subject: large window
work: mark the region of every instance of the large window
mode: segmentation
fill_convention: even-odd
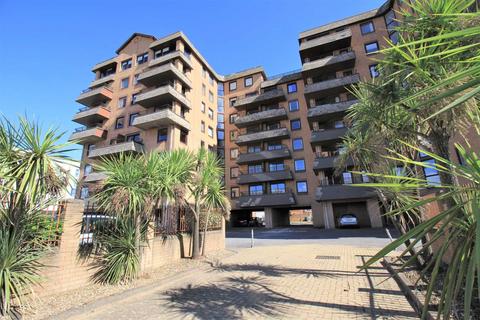
[[[250,153],[256,153],[261,151],[261,147],[258,145],[254,145],[252,146],[248,146],[247,152]]]
[[[362,35],[368,34],[374,32],[375,30],[374,25],[375,24],[371,21],[364,23],[360,25]]]
[[[255,164],[253,165],[249,165],[248,168],[248,173],[251,174],[261,173],[263,172],[263,168],[261,164]]]
[[[137,64],[140,65],[144,63],[148,62],[148,53],[144,53],[142,54],[137,56]]]
[[[122,62],[121,63],[121,68],[122,70],[126,70],[132,67],[132,61],[133,60],[130,59],[126,60]]]
[[[272,194],[281,193],[285,193],[286,191],[286,184],[282,182],[280,183],[272,183],[270,186],[270,190]]]
[[[249,187],[249,194],[252,195],[262,195],[263,193],[263,185],[252,185],[250,186]]]
[[[283,162],[272,162],[274,163],[269,163],[269,171],[272,172],[281,171],[285,170],[285,166]]]
[[[295,162],[294,163],[295,171],[298,172],[304,172],[306,170],[305,165],[305,160],[303,159],[297,159],[293,161]]]
[[[269,144],[268,142],[267,150],[270,151],[277,150],[281,150],[282,148],[282,144],[278,142],[270,142]]]
[[[291,112],[298,111],[299,109],[299,104],[298,100],[292,100],[288,102],[289,107],[289,111]]]
[[[297,181],[296,184],[297,193],[308,193],[308,186],[306,181]]]
[[[377,41],[369,43],[368,43],[364,45],[365,49],[365,51],[367,54],[371,54],[375,53],[379,50],[379,46]]]
[[[116,119],[115,125],[115,129],[120,129],[124,127],[124,117],[120,117]]]
[[[398,25],[398,21],[396,20],[395,13],[392,9],[385,15],[385,21],[389,35],[390,40],[395,44],[399,43],[398,42],[398,31],[397,33],[396,28]]]
[[[139,115],[139,113],[133,113],[129,115],[129,126],[132,126],[134,121]]]
[[[294,151],[301,150],[303,150],[304,146],[303,145],[303,139],[301,138],[296,138],[292,140],[292,146]]]
[[[158,143],[162,142],[166,142],[168,139],[168,129],[166,128],[162,128],[158,130],[157,135],[157,141]]]
[[[295,83],[291,83],[287,85],[287,91],[288,93],[292,93],[297,92],[297,84]]]

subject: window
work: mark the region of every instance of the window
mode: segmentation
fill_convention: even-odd
[[[205,143],[202,139],[201,141],[201,148],[203,149],[205,147]]]
[[[130,113],[129,120],[129,126],[132,126],[135,119],[136,118],[139,116],[139,113],[132,113],[131,115]]]
[[[269,143],[267,146],[267,150],[269,151],[278,150],[282,150],[282,148],[283,148],[281,143]]]
[[[139,74],[135,74],[137,75],[134,75],[133,82],[134,85],[137,85],[138,83]]]
[[[230,158],[232,159],[236,159],[238,156],[238,148],[233,148],[231,149],[230,150]]]
[[[303,145],[303,139],[301,138],[296,138],[292,140],[292,146],[294,151],[301,150],[303,150],[304,146]]]
[[[296,183],[296,187],[297,193],[308,193],[308,186],[306,181],[297,181]]]
[[[367,54],[371,54],[376,53],[379,49],[378,42],[375,41],[375,42],[368,43],[364,45],[365,49],[365,51]]]
[[[343,172],[342,175],[343,179],[343,183],[346,184],[352,184],[353,182],[353,178],[351,173],[349,172]]]
[[[235,114],[230,114],[229,118],[229,122],[230,124],[234,124],[237,118],[238,118],[238,114],[234,113]]]
[[[185,144],[187,143],[188,135],[188,131],[184,130],[180,130],[180,142],[181,142]]]
[[[122,108],[126,107],[127,101],[127,97],[120,97],[118,101],[118,108]]]
[[[298,100],[292,100],[288,102],[289,107],[289,111],[291,112],[300,110],[299,109],[299,104]]]
[[[84,168],[84,174],[85,176],[91,173],[92,171],[92,165],[88,164],[86,164]]]
[[[375,24],[371,21],[364,23],[360,25],[362,35],[368,34],[374,32],[375,30],[374,25]]]
[[[214,101],[214,95],[212,91],[209,91],[209,102],[213,103]]]
[[[128,88],[129,84],[129,78],[125,78],[121,80],[121,89],[123,89]]]
[[[281,182],[283,183],[272,183],[270,186],[270,190],[272,194],[283,193],[287,192],[286,191],[286,187],[285,183]]]
[[[209,126],[208,127],[208,136],[212,137],[213,139],[214,133],[213,128]]]
[[[303,159],[297,159],[293,161],[295,162],[294,163],[295,171],[298,172],[304,172],[306,170],[305,165],[305,160]]]
[[[269,163],[269,172],[285,171],[285,166],[283,162],[276,162],[272,163]]]
[[[263,185],[250,185],[249,188],[249,194],[252,195],[262,195],[263,193]]]
[[[287,91],[288,93],[292,93],[297,92],[297,84],[295,83],[291,83],[287,85]]]
[[[369,68],[370,74],[372,78],[375,78],[379,76],[379,73],[377,68],[377,64],[373,64],[375,65],[370,65]]]
[[[157,141],[158,143],[162,142],[166,142],[168,139],[168,129],[166,128],[162,128],[158,130],[157,135]]]
[[[240,190],[239,187],[232,187],[230,193],[232,199],[239,198],[240,194]]]
[[[147,62],[148,60],[148,53],[144,53],[142,54],[137,56],[137,64],[140,65]]]
[[[345,127],[345,123],[341,120],[337,120],[335,121],[334,122],[334,127],[338,129],[339,128],[343,128]]]
[[[217,138],[220,140],[224,140],[225,138],[225,134],[223,130],[217,130]],[[218,142],[220,143],[223,141]]]
[[[255,164],[253,165],[249,165],[248,168],[248,173],[251,174],[261,173],[263,172],[263,168],[261,164]]]
[[[206,109],[206,104],[203,102],[201,102],[201,112],[205,113]]]
[[[246,77],[244,80],[244,85],[245,87],[249,87],[253,85],[253,78],[251,77]]]
[[[205,78],[206,78],[206,71],[205,67],[202,66],[202,77]]]
[[[201,132],[204,133],[205,131],[205,123],[202,119],[201,124]]]
[[[422,167],[425,179],[429,185],[440,185],[440,178],[439,173],[437,169],[435,169],[435,160],[423,153],[420,153],[420,159],[423,164],[427,166],[423,167]]]
[[[347,70],[342,72],[343,77],[345,77],[353,75],[353,70]]]
[[[290,121],[291,130],[300,130],[301,128],[301,120],[299,119],[295,119]]]
[[[124,117],[120,117],[116,119],[115,128],[116,129],[120,129],[124,127]]]
[[[208,77],[209,75],[209,83],[212,87],[214,84],[214,80],[211,74],[209,73]]]
[[[132,94],[131,101],[131,103],[132,105],[136,103],[136,98],[137,100],[138,93],[134,93],[136,94]]]
[[[89,191],[88,187],[82,187],[81,190],[80,198],[83,199],[87,199],[89,196]]]
[[[369,183],[370,181],[370,179],[368,175],[363,173],[362,172],[361,178],[362,176],[362,182],[365,183]]]
[[[252,146],[248,146],[247,152],[250,153],[256,153],[261,151],[261,147],[259,145],[256,145]]]
[[[238,135],[238,131],[236,130],[231,130],[230,133],[230,141],[235,141]]]
[[[229,103],[230,107],[236,106],[235,105],[237,101],[237,98],[235,97],[229,99]]]
[[[229,90],[231,91],[235,91],[237,88],[237,82],[235,81],[231,81],[229,84]]]
[[[202,84],[202,96],[206,96],[206,88],[205,84]]]
[[[213,120],[214,116],[214,112],[213,109],[209,108],[208,111],[208,117]]]
[[[121,63],[121,68],[122,70],[126,70],[132,67],[132,61],[133,60],[130,59],[126,60],[122,62]]]
[[[239,168],[237,167],[234,167],[230,168],[230,177],[233,178],[237,178],[239,175]]]
[[[128,135],[126,138],[127,141],[132,141],[141,143],[142,141],[140,134],[141,133],[136,133],[134,134]]]

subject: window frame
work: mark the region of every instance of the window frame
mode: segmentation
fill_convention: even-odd
[[[293,83],[288,83],[287,86],[287,94],[290,94],[298,92],[298,87],[297,82],[291,82]],[[295,90],[294,91],[290,91],[290,87],[293,86],[294,86]]]
[[[234,81],[230,81],[229,84],[229,90],[230,92],[235,91],[238,89],[237,82],[235,79]],[[234,88],[232,90],[232,84]]]
[[[289,101],[288,102],[289,112],[295,112],[300,110],[300,104],[298,99],[294,99]],[[296,109],[292,109],[291,107],[293,102],[296,102]]]
[[[251,76],[247,77],[245,77],[244,80],[244,87],[249,87],[253,86],[253,77]],[[249,80],[252,82],[249,84],[247,84],[247,80]]]
[[[374,23],[371,19],[370,21],[365,22],[360,24],[360,30],[362,35],[365,35],[373,33],[376,31]],[[363,27],[364,26],[366,25],[371,25],[372,27],[371,31],[364,32]]]
[[[301,120],[299,117],[298,119],[294,119],[290,120],[290,128],[292,131],[296,131],[301,130],[302,127]],[[298,122],[298,127],[294,127],[294,124],[297,124]]]
[[[124,116],[120,116],[122,117],[117,117],[115,121],[115,130],[122,129],[125,127],[125,122],[124,124],[125,118]],[[119,127],[119,122],[121,119],[121,124]]]
[[[369,55],[377,54],[378,53],[380,49],[378,41],[371,41],[373,42],[365,43],[364,45],[364,49],[366,54]],[[371,51],[369,52],[367,48],[367,46],[371,45],[375,44],[376,44],[376,49],[375,51]]]
[[[157,131],[157,143],[167,142],[168,140],[168,128],[159,128]],[[167,133],[165,134],[161,134],[164,130]],[[162,139],[164,138],[160,138],[164,136],[166,138]]]
[[[308,194],[308,182],[305,180],[299,180],[301,181],[296,181],[296,190],[297,194]],[[299,186],[300,184],[304,184],[305,186],[305,191],[299,191]]]
[[[300,158],[298,159],[294,159],[294,171],[297,172],[306,172],[306,165],[305,160],[304,158]],[[301,161],[303,164],[303,169],[297,169],[297,161]]]
[[[299,137],[300,138],[296,138],[292,139],[292,150],[295,151],[299,151],[304,150],[304,145],[303,138]],[[302,144],[301,148],[297,148],[296,150],[295,145],[295,141],[301,141],[301,146]]]

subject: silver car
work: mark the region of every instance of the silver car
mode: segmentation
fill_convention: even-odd
[[[338,226],[341,227],[357,227],[359,226],[357,217],[355,215],[351,214],[343,214],[338,220]]]

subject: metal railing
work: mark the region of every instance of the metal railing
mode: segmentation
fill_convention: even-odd
[[[280,167],[280,169],[272,169],[269,164],[264,167],[262,167],[262,170],[257,172],[248,172],[240,171],[240,175],[250,175],[266,173],[282,172],[286,172],[290,171],[290,167],[288,165],[282,164],[278,164],[278,167]]]
[[[290,188],[286,188],[281,190],[283,191],[281,192],[271,192],[271,190],[263,190],[262,193],[256,193],[250,194],[250,192],[242,192],[241,191],[240,196],[248,197],[249,196],[268,195],[270,195],[285,194],[292,193],[292,191]]]
[[[278,79],[279,78],[301,72],[301,69],[296,69],[294,70],[278,74],[276,74],[272,76],[267,77],[267,81],[270,80]]]
[[[279,125],[278,127],[272,128],[262,128],[264,127],[258,128],[249,128],[249,129],[239,133],[241,134],[239,135],[244,135],[253,134],[261,132],[270,131],[281,129],[285,129],[288,128],[284,125]]]
[[[81,91],[81,94],[87,93],[98,89],[98,87],[94,87],[96,88],[88,88]],[[112,92],[112,87],[109,85],[105,85],[100,88],[102,88],[106,89]]]

